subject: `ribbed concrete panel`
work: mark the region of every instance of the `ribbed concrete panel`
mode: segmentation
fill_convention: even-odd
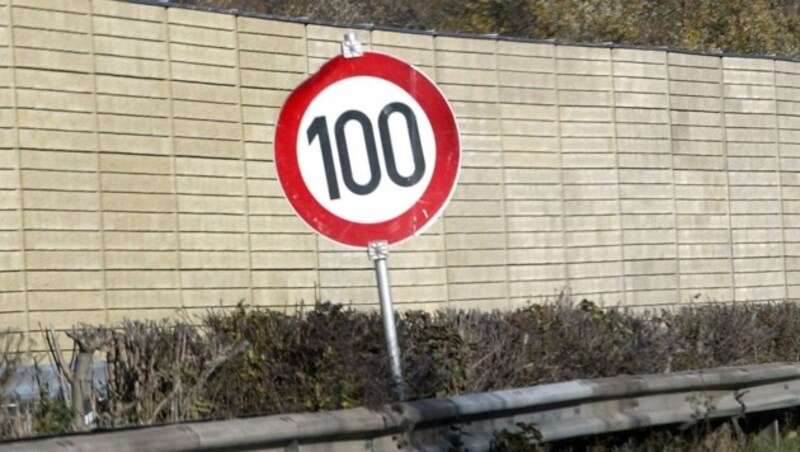
[[[242,144],[244,140],[240,100],[240,78],[244,80],[245,72],[238,67],[236,18],[226,15],[210,15],[188,10],[166,9],[171,93],[172,137],[174,149],[175,183],[179,256],[179,280],[184,308],[206,308],[210,306],[233,305],[242,300],[252,299],[250,265],[250,254],[247,247],[248,213],[251,207],[246,196],[245,157]],[[210,228],[200,227],[194,223],[199,218],[214,225]],[[197,234],[205,234],[205,240],[198,240]]]
[[[643,306],[674,303],[679,297],[677,271],[677,236],[673,181],[673,165],[670,145],[669,86],[665,54],[634,50],[616,49],[612,52],[614,85],[614,113],[619,185],[619,209],[621,220],[626,299],[626,305]]]
[[[248,201],[249,237],[241,236],[240,250],[250,252],[250,263],[252,271],[252,300],[256,305],[291,306],[301,300],[313,302],[318,283],[316,247],[316,237],[296,216],[283,195],[274,168],[272,141],[278,113],[291,87],[276,86],[273,79],[286,79],[298,85],[306,76],[307,68],[305,27],[299,24],[269,22],[256,19],[239,17],[237,21],[239,66],[241,74],[240,87],[241,116],[243,125],[247,184],[245,188]]]
[[[787,296],[784,269],[783,224],[781,212],[782,193],[779,169],[780,165],[775,95],[774,61],[726,57],[722,60],[723,70],[723,87],[730,202],[732,253],[736,284],[734,299],[744,301],[756,299],[781,299]]]
[[[443,217],[421,236],[392,248],[389,259],[395,300],[400,308],[508,308],[544,301],[565,289],[580,298],[640,308],[694,301],[762,300],[800,297],[800,66],[796,61],[440,36],[293,23],[178,8],[102,0],[59,2],[4,0],[0,2],[0,244],[0,325],[35,332],[40,324],[64,329],[79,321],[104,322],[126,318],[161,318],[183,308],[197,312],[242,301],[289,311],[320,298],[371,310],[378,305],[374,270],[365,250],[347,249],[317,236],[298,219],[283,195],[275,173],[272,143],[278,114],[289,92],[341,50],[342,35],[353,31],[368,49],[389,53],[413,63],[436,82],[452,103],[462,134],[463,166],[459,185]]]
[[[167,314],[181,307],[178,280],[178,246],[172,144],[167,31],[165,10],[121,3],[93,2],[92,7],[93,42],[96,68],[95,97],[98,125],[100,190],[102,203],[104,256],[106,272],[106,293],[110,317],[138,317],[144,310]]]
[[[778,149],[780,161],[782,196],[782,223],[784,230],[785,268],[788,297],[800,296],[800,211],[797,206],[800,199],[800,65],[796,62],[786,62],[776,61],[774,66]]]
[[[11,2],[9,24],[13,26],[8,41],[11,47],[9,62],[14,66],[16,121],[17,136],[14,142],[17,148],[19,197],[3,197],[1,208],[16,206],[24,208],[21,226],[31,232],[57,234],[58,240],[43,243],[24,237],[19,249],[25,253],[16,260],[28,271],[25,277],[13,280],[26,283],[29,328],[34,332],[40,323],[62,329],[87,318],[106,319],[105,283],[102,240],[101,199],[99,192],[97,121],[94,105],[94,68],[90,6],[89,1],[75,1],[66,6],[39,2]],[[58,160],[71,162],[65,168],[57,165]],[[53,76],[63,83],[49,84]],[[64,98],[74,101],[64,108]]]
[[[0,196],[2,203],[0,210],[0,245],[4,257],[0,263],[0,279],[2,283],[0,290],[0,310],[4,326],[25,332],[30,329],[28,314],[28,300],[26,290],[22,217],[19,164],[19,152],[17,144],[17,107],[14,71],[11,45],[13,41],[10,12],[7,0],[0,3],[0,139],[0,153],[2,157],[0,168]]]
[[[555,295],[567,287],[564,242],[564,227],[563,190],[560,171],[561,162],[555,72],[554,47],[547,45],[534,46],[518,43],[500,42],[498,48],[498,88],[502,126],[503,176],[505,185],[509,294],[513,306],[520,306],[532,301],[540,302]]]
[[[604,48],[588,48],[556,47],[556,88],[558,93],[559,131],[561,146],[567,275],[572,292],[576,297],[598,299],[610,304],[624,303],[624,289],[621,221],[619,201],[619,179],[616,150],[616,133],[614,125],[615,105],[612,73],[611,50]]]
[[[434,44],[436,51],[436,78],[438,85],[453,104],[462,138],[462,165],[459,185],[445,214],[449,295],[452,306],[479,307],[492,306],[503,307],[508,305],[507,252],[505,236],[506,226],[506,212],[519,208],[504,199],[502,140],[504,133],[501,126],[497,68],[498,60],[497,42],[491,41],[469,41],[447,37],[436,37]],[[482,218],[488,227],[476,230],[464,226],[461,221],[472,218]]]
[[[721,63],[719,57],[681,54],[668,54],[668,67],[675,209],[677,220],[678,270],[681,301],[732,300],[734,296],[728,191],[728,180],[725,141],[725,131]]]

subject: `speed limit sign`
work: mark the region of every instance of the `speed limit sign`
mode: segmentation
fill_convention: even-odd
[[[392,56],[374,52],[366,52],[355,58],[337,56],[326,63],[320,70],[291,93],[280,112],[275,135],[275,162],[280,183],[291,205],[304,222],[321,234],[338,243],[362,248],[377,240],[396,243],[419,234],[437,218],[451,197],[458,177],[461,155],[458,128],[451,108],[443,94],[427,76],[412,66]]]

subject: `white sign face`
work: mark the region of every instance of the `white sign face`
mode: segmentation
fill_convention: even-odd
[[[435,166],[436,144],[431,122],[416,100],[395,84],[377,77],[355,76],[333,83],[322,91],[310,104],[301,120],[296,144],[299,169],[305,183],[313,196],[326,209],[340,218],[357,223],[372,224],[391,220],[409,209],[418,201],[429,185]],[[422,154],[415,159],[415,145]],[[394,182],[398,175],[404,181],[400,184]]]

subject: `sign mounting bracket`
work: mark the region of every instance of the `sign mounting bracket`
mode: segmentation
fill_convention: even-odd
[[[348,33],[344,35],[342,46],[342,55],[347,59],[362,57],[363,55],[363,46],[354,33]]]

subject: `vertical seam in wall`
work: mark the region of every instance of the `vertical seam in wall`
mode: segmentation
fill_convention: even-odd
[[[568,296],[571,294],[569,266],[567,248],[566,206],[565,199],[565,173],[562,137],[562,124],[561,113],[560,90],[558,82],[558,61],[557,52],[558,46],[553,43],[553,77],[555,97],[556,127],[557,136],[559,169],[558,176],[559,174],[561,225],[564,287],[564,293]]]
[[[243,102],[241,63],[240,36],[239,24],[242,17],[233,15],[234,24],[237,83],[238,102],[239,106],[241,136],[240,143],[242,155],[245,210],[246,219],[247,248],[248,270],[247,268],[250,303],[255,304],[253,277],[251,218],[248,163],[246,140],[246,131]]]
[[[784,300],[789,298],[789,283],[787,267],[788,265],[788,260],[786,248],[786,228],[784,210],[784,196],[781,143],[781,139],[780,116],[778,110],[779,101],[778,97],[777,70],[777,61],[773,58],[772,63],[773,86],[775,131],[778,184],[779,190],[779,213],[780,217],[782,258],[783,264],[784,292]]]
[[[316,290],[314,303],[326,300],[322,300],[321,259],[320,241],[322,240],[321,235],[314,231],[313,230],[314,240],[315,272],[316,274]],[[308,32],[308,24],[303,24],[303,36],[305,51],[305,71],[306,79],[310,78],[310,58]],[[273,144],[273,166],[274,164],[274,142]]]
[[[25,218],[24,195],[22,169],[22,161],[20,145],[20,138],[18,110],[17,74],[16,61],[14,32],[13,7],[11,0],[7,4],[9,20],[8,27],[9,40],[12,100],[12,108],[14,121],[13,125],[14,129],[14,147],[17,159],[18,193],[19,197],[20,233],[22,267],[21,271],[22,275],[23,293],[25,304],[26,323],[27,347],[29,354],[33,348],[33,342],[31,338],[31,316],[28,277],[27,250]]]
[[[170,8],[164,7],[165,12],[164,17],[167,72],[167,91],[169,107],[168,110],[168,117],[170,136],[170,144],[172,160],[172,174],[173,190],[175,202],[175,243],[177,262],[177,268],[175,273],[179,302],[181,311],[185,309],[185,302],[182,287],[182,249],[180,233],[181,229],[180,224],[180,206],[178,192],[178,183],[177,154],[175,135],[174,106],[173,83],[173,73],[171,53],[171,39],[169,13]]]
[[[617,207],[620,250],[621,287],[622,299],[623,305],[627,305],[627,291],[625,266],[626,260],[622,208],[621,195],[621,186],[619,154],[619,147],[617,125],[616,90],[614,64],[614,49],[610,47],[609,54],[611,93],[611,103],[613,127],[612,128],[612,143],[615,160],[615,165],[617,184]]]
[[[736,301],[736,272],[734,254],[734,248],[732,226],[732,219],[730,187],[730,175],[727,144],[728,146],[727,132],[725,84],[723,57],[719,57],[718,60],[720,89],[722,132],[722,148],[723,154],[724,170],[726,177],[726,193],[728,226],[728,234],[730,258],[731,280],[731,293],[732,301]]]
[[[677,185],[675,173],[675,154],[673,132],[672,110],[670,64],[669,57],[670,53],[665,52],[665,64],[666,90],[667,102],[666,107],[670,156],[670,172],[672,184],[672,200],[675,238],[675,279],[678,299],[676,303],[680,303],[683,295],[680,266],[681,259],[677,203],[676,188]]]
[[[509,252],[509,231],[507,209],[506,173],[505,154],[503,142],[504,134],[502,128],[503,123],[502,116],[502,106],[500,100],[500,77],[499,60],[500,56],[499,45],[499,40],[495,39],[494,44],[495,63],[494,67],[495,81],[495,105],[497,109],[496,121],[498,128],[499,148],[500,158],[501,210],[503,229],[503,245],[505,277],[506,307],[510,308],[512,304],[510,275]]]
[[[445,293],[446,298],[445,303],[448,308],[452,308],[449,274],[450,270],[448,258],[447,235],[447,216],[443,210],[439,220],[442,222],[442,241],[444,261]],[[439,84],[438,61],[437,37],[435,35],[432,37],[433,59],[433,74],[435,79],[434,82]],[[461,164],[463,167],[463,145],[461,151]],[[463,168],[459,168],[459,172],[463,171]],[[461,138],[459,135],[459,142],[461,142]]]
[[[90,47],[92,62],[92,87],[93,107],[94,129],[93,133],[95,137],[96,155],[97,166],[96,171],[98,189],[97,193],[98,199],[100,234],[102,292],[104,315],[104,320],[107,325],[110,322],[107,283],[107,274],[105,236],[105,225],[104,210],[102,177],[100,156],[101,154],[101,146],[99,128],[99,122],[97,86],[97,64],[95,50],[94,25],[94,4],[89,2],[89,19],[90,23],[89,28]]]

